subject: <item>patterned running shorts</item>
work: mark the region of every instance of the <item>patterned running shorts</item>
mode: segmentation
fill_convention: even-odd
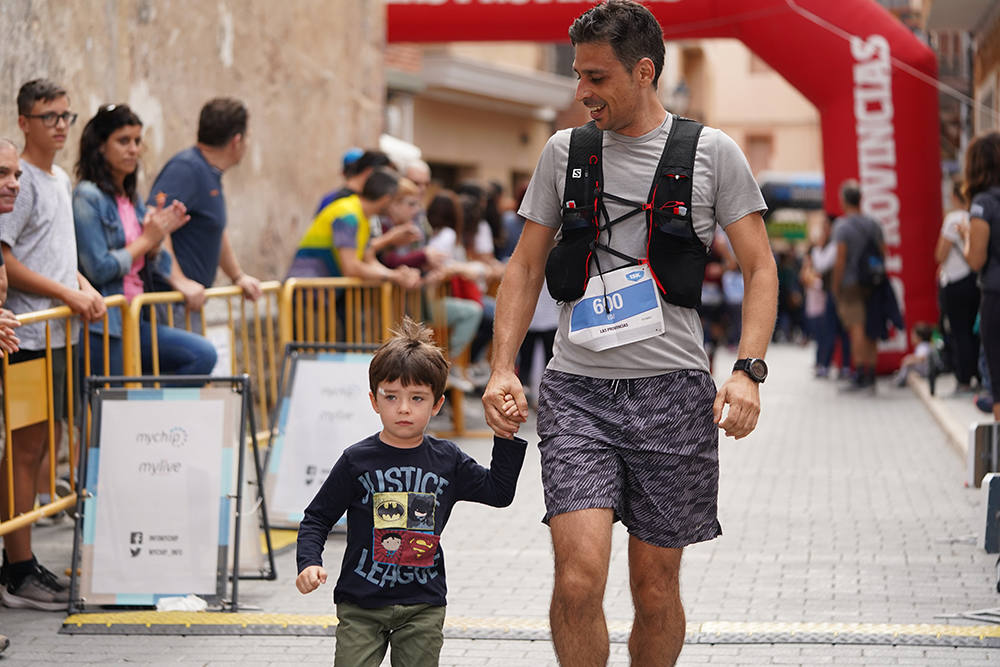
[[[538,429],[546,512],[542,522],[548,523],[552,516],[583,509],[611,508],[633,537],[655,546],[677,548],[714,538],[722,533],[717,517],[718,473],[718,429],[711,410],[717,391],[711,376],[703,371],[679,371],[653,377],[622,380],[600,379],[546,370],[539,391]]]

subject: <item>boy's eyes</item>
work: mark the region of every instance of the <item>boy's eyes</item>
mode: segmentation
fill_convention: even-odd
[[[387,401],[392,401],[397,400],[398,396],[396,394],[388,393],[384,393],[383,396]],[[411,397],[411,400],[417,402],[423,402],[427,398],[424,396],[419,395]]]

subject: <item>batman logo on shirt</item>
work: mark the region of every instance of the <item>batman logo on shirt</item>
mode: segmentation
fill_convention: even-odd
[[[393,521],[402,518],[405,512],[402,504],[394,500],[388,500],[377,505],[376,509],[376,513],[379,519],[386,521]]]

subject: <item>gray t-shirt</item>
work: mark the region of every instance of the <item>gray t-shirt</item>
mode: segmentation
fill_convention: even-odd
[[[832,240],[837,243],[843,243],[846,247],[846,261],[840,287],[850,287],[858,284],[858,267],[866,244],[870,238],[874,238],[880,243],[884,240],[880,225],[873,219],[863,215],[851,215],[840,217],[835,221],[832,232]]]
[[[666,303],[660,298],[664,319],[664,334],[596,353],[570,342],[567,335],[571,311],[570,304],[561,304],[553,358],[548,368],[569,373],[607,379],[647,377],[684,369],[708,370],[708,360],[703,347],[703,334],[697,310]],[[695,230],[706,246],[712,241],[717,223],[725,227],[751,213],[764,211],[767,207],[743,153],[732,139],[719,130],[705,127],[700,135],[694,167],[692,216]],[[672,123],[672,116],[668,114],[662,125],[641,137],[630,137],[606,131],[603,138],[603,171],[605,192],[634,201],[645,202]],[[561,203],[565,180],[571,129],[559,131],[549,139],[536,168],[519,212],[526,219],[555,229],[561,225]],[[647,232],[645,216],[635,215],[611,228],[611,247],[632,257],[645,257]],[[606,272],[625,265],[625,261],[599,249],[600,267]],[[628,207],[605,198],[605,205],[612,220],[627,211]],[[607,231],[601,233],[600,242],[608,244]],[[592,278],[598,273],[593,262],[589,271]]]
[[[0,242],[10,247],[14,257],[27,268],[74,289],[78,289],[76,241],[73,216],[70,179],[64,170],[54,164],[52,175],[21,159],[20,164],[23,172],[20,181],[20,191],[11,212],[0,216]],[[64,305],[61,300],[21,291],[10,287],[6,307],[17,315]],[[21,326],[17,331],[22,350],[45,350],[45,323]],[[54,348],[65,346],[64,324],[60,321],[51,325],[51,343]]]

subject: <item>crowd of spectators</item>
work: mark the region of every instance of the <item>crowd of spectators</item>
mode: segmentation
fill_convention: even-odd
[[[422,289],[429,299],[428,309],[442,308],[448,331],[447,349],[453,362],[468,354],[469,364],[453,364],[449,382],[452,387],[468,392],[483,385],[489,374],[486,353],[490,343],[495,302],[491,293],[499,282],[523,220],[518,222],[513,202],[499,183],[461,182],[451,190],[434,181],[429,164],[417,158],[398,165],[380,150],[352,148],[343,155],[342,185],[322,196],[311,222],[301,238],[286,278],[349,277],[390,282],[406,290]]]

